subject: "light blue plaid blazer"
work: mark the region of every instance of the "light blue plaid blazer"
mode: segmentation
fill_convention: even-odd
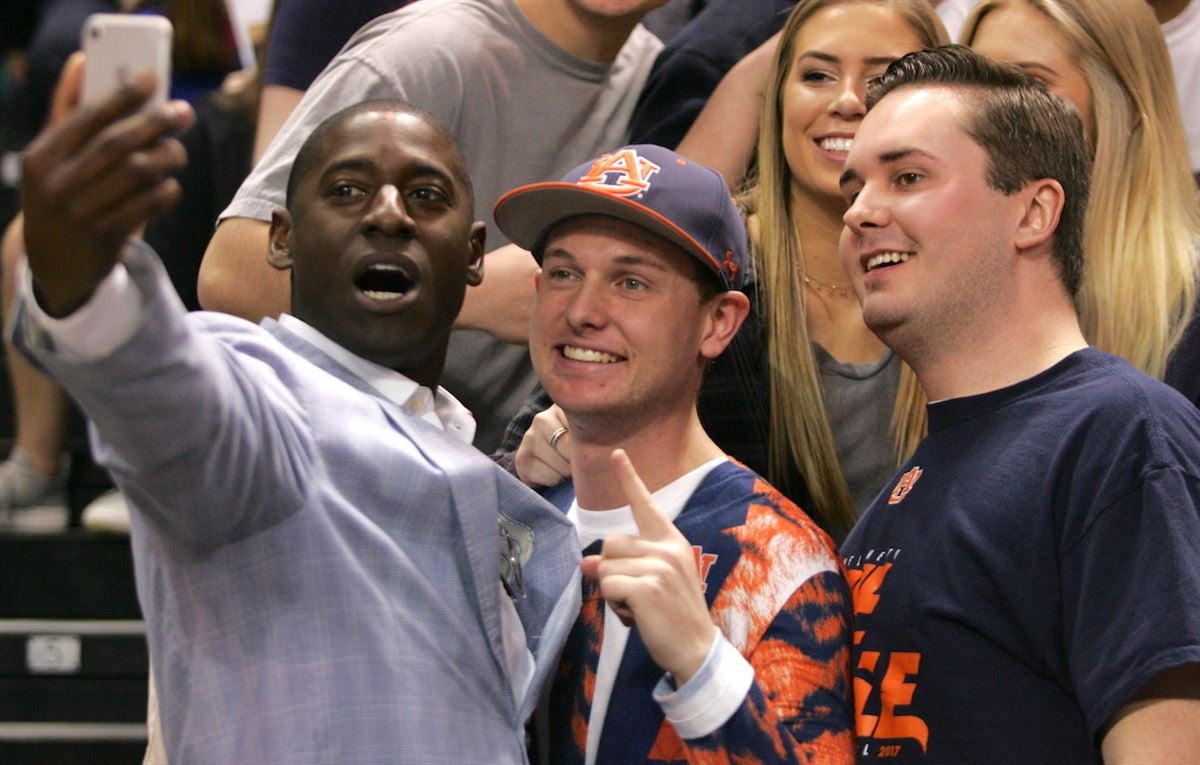
[[[65,360],[19,305],[12,327],[15,343],[66,387],[92,419],[96,458],[109,469],[134,508],[132,536],[139,598],[146,620],[168,756],[175,765],[346,763],[519,763],[525,760],[523,727],[578,609],[578,547],[574,532],[563,516],[474,450],[408,414],[315,348],[270,320],[259,326],[221,314],[185,314],[154,254],[134,246],[124,262],[146,301],[145,318],[134,337],[101,360],[82,363]],[[499,513],[528,530],[534,540],[523,567],[527,597],[517,605],[538,670],[528,693],[514,700],[499,637]]]

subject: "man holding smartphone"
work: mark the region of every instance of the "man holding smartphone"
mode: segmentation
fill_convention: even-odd
[[[469,446],[474,420],[438,385],[451,326],[467,286],[482,279],[483,225],[473,220],[470,182],[454,143],[426,114],[399,102],[368,102],[338,113],[316,129],[299,152],[288,187],[287,208],[275,210],[270,229],[271,265],[291,274],[293,315],[256,325],[229,316],[184,312],[152,251],[128,237],[177,199],[178,187],[168,175],[186,160],[171,134],[190,124],[191,110],[175,102],[144,109],[154,78],[142,76],[113,96],[44,131],[26,154],[24,211],[28,266],[12,331],[15,343],[70,391],[94,422],[97,455],[130,500],[137,581],[153,661],[167,755],[172,763],[525,763],[524,725],[577,611],[578,548],[568,521]]]

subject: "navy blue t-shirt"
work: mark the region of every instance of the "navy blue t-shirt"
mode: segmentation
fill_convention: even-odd
[[[1112,716],[1162,670],[1200,660],[1200,412],[1175,391],[1143,375],[1118,358],[1087,348],[1034,377],[1002,390],[930,405],[930,434],[841,546],[855,603],[853,670],[860,761],[893,763],[1099,763],[1099,735]]]
[[[758,47],[782,28],[796,0],[711,0],[701,12],[668,42],[655,60],[630,122],[630,143],[651,143],[673,148],[680,143],[722,78],[739,60]]]
[[[263,84],[277,84],[304,91],[358,29],[378,16],[406,5],[413,0],[311,0],[277,0],[267,51],[267,59],[263,73]]]

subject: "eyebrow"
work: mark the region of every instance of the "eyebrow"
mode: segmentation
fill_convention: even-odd
[[[891,164],[906,158],[913,156],[917,156],[932,159],[937,159],[932,155],[918,147],[903,147],[879,155],[879,161],[883,164]]]
[[[375,165],[369,158],[361,157],[352,157],[336,161],[326,166],[322,172],[323,176],[333,173],[347,170],[356,171],[365,171],[373,169]]]
[[[835,64],[841,63],[842,59],[835,55],[817,50],[803,51],[797,58],[797,61],[806,58],[813,58],[822,61]],[[871,66],[887,65],[894,61],[896,57],[888,56],[876,56],[864,59],[864,63]]]
[[[1036,61],[1027,61],[1023,62],[1016,62],[1015,66],[1022,69],[1034,69],[1042,71],[1049,74],[1057,76],[1058,74],[1057,70],[1051,67]]]
[[[642,266],[651,268],[659,271],[666,272],[670,270],[663,262],[656,258],[651,258],[641,255],[622,255],[615,258],[615,262],[622,265],[631,266]]]
[[[934,160],[938,159],[931,154],[921,149],[914,147],[904,147],[879,154],[879,164],[889,165],[907,158],[915,156]],[[861,181],[861,176],[852,168],[847,168],[839,178],[839,187],[843,187],[852,182]]]

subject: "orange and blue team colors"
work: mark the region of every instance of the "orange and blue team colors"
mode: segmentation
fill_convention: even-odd
[[[664,673],[651,659],[635,627],[630,634],[613,687],[597,755],[597,763],[693,763],[853,763],[852,714],[849,683],[850,594],[831,541],[800,509],[751,471],[731,460],[710,471],[674,522],[698,552],[706,569],[705,596],[716,625],[754,668],[754,681],[742,705],[731,718],[706,737],[683,741],[651,694]],[[584,582],[584,605],[563,653],[551,697],[551,761],[557,765],[581,765],[585,760],[587,728],[603,634],[604,605],[593,582]],[[573,494],[569,485],[548,491],[548,498],[560,507],[569,507]],[[585,554],[600,549],[597,541]]]

